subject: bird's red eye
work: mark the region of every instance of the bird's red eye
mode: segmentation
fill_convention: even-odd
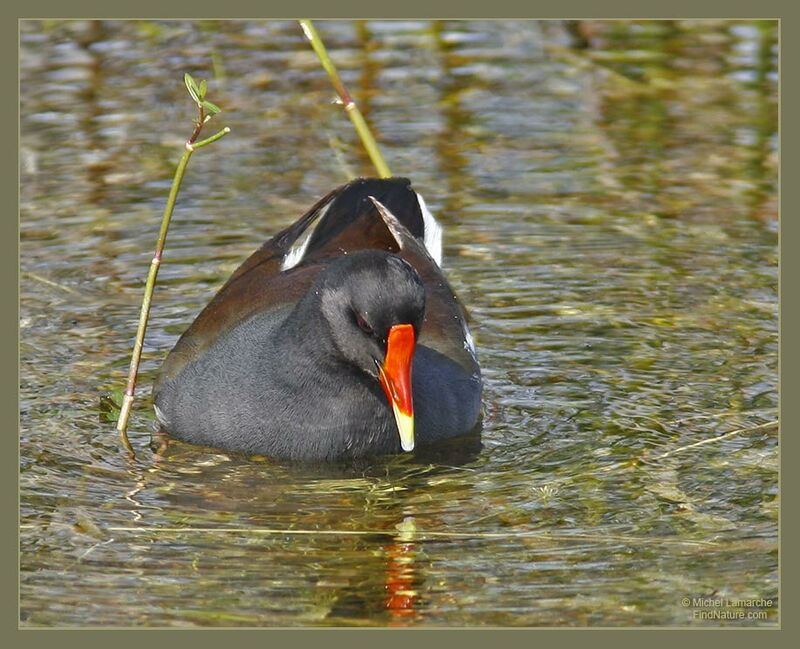
[[[363,332],[370,335],[373,333],[373,329],[365,319],[361,315],[357,313],[356,316],[356,320],[359,327]]]

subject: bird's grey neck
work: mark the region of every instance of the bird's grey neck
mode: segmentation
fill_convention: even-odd
[[[311,366],[320,369],[326,366],[332,366],[337,368],[344,363],[339,354],[331,329],[322,312],[320,298],[313,290],[295,305],[279,328],[277,335],[277,346],[283,346],[288,353],[288,357],[299,362],[302,358]]]

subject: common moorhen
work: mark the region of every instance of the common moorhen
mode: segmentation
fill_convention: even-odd
[[[330,461],[397,452],[468,433],[476,427],[480,416],[481,376],[464,310],[441,270],[441,229],[407,179],[358,179],[323,196],[301,219],[256,250],[234,273],[179,340],[165,361],[154,389],[155,412],[163,430],[173,437],[197,444],[291,460]]]

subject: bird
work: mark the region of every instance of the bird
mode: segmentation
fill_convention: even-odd
[[[166,358],[152,390],[157,424],[168,437],[199,445],[286,461],[326,463],[407,452],[448,439],[480,433],[482,380],[467,313],[442,271],[442,228],[407,178],[357,178],[322,197],[298,220],[266,242],[239,266],[179,339]]]

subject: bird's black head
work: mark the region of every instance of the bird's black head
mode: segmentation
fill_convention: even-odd
[[[402,447],[406,450],[412,450],[414,446],[411,370],[413,354],[423,321],[425,309],[425,288],[416,270],[407,262],[395,255],[379,251],[365,251],[342,256],[321,273],[313,288],[324,321],[339,357],[377,380],[383,388],[396,419]]]
[[[398,256],[378,251],[366,251],[342,256],[321,274],[315,290],[319,291],[322,315],[328,325],[337,349],[344,359],[371,375],[377,377],[376,361],[382,363],[385,359],[390,331],[396,325],[411,324],[415,339],[419,336],[425,309],[425,289],[419,276],[412,266]]]

